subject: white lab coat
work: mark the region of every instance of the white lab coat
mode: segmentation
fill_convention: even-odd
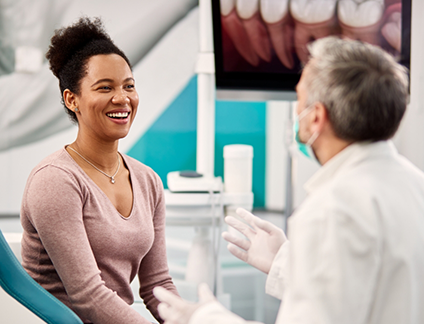
[[[285,243],[276,256],[267,280],[267,293],[283,300],[282,301],[276,324],[378,324],[420,324],[424,323],[424,237],[424,174],[398,154],[392,142],[382,141],[368,144],[352,144],[324,165],[307,184],[308,197],[289,220],[288,235],[290,243]],[[199,323],[206,324],[214,323],[227,324],[246,323],[243,319],[229,312],[217,303],[210,303],[197,310],[189,324]]]

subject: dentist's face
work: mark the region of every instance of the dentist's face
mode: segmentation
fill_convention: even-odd
[[[80,95],[76,96],[78,111],[76,114],[78,119],[79,131],[81,134],[96,138],[102,141],[113,141],[125,137],[128,133],[137,111],[139,99],[135,86],[135,82],[130,68],[124,59],[120,56],[116,54],[110,54],[108,55],[97,55],[90,58],[87,64],[87,73],[81,81],[80,88]]]

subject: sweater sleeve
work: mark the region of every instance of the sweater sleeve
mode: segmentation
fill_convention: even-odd
[[[163,186],[159,177],[155,173],[155,202],[152,207],[154,210],[153,214],[154,234],[154,241],[150,250],[143,259],[141,263],[138,275],[140,283],[140,287],[139,292],[141,297],[149,310],[158,321],[162,322],[157,310],[159,302],[153,294],[153,288],[157,286],[161,286],[177,295],[179,295],[174,285],[170,276],[167,261],[165,235],[165,206]]]
[[[56,271],[62,282],[74,310],[83,320],[101,324],[114,323],[150,323],[133,309],[114,292],[107,287],[102,279],[85,230],[83,219],[84,194],[78,182],[73,175],[60,168],[49,165],[36,172],[28,182],[23,201],[23,211],[37,232],[44,248],[52,262]]]

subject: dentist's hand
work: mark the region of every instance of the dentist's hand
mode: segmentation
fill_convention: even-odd
[[[269,222],[261,219],[242,208],[237,208],[236,213],[247,222],[247,224],[231,216],[225,217],[225,222],[230,226],[234,228],[246,236],[248,240],[237,237],[227,232],[222,233],[222,237],[229,242],[228,249],[233,255],[267,274],[269,273],[273,261],[282,244],[287,241],[287,239],[282,229],[281,229]]]
[[[206,283],[201,283],[198,288],[199,302],[197,303],[191,303],[186,301],[170,292],[162,287],[155,287],[153,292],[157,299],[161,302],[158,307],[158,311],[163,320],[165,324],[185,324],[189,323],[191,317],[196,310],[205,304],[216,300]]]

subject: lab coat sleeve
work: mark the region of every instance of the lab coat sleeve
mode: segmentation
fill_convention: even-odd
[[[276,324],[321,324],[334,323],[343,324],[356,323],[360,324],[367,323],[367,317],[369,313],[378,277],[380,262],[379,252],[380,246],[377,221],[371,214],[359,213],[350,205],[330,203],[330,208],[310,209],[301,215],[290,220],[289,228],[290,248],[290,260],[289,279],[277,320]]]
[[[289,266],[289,256],[290,242],[286,241],[280,248],[277,254],[274,259],[269,273],[266,282],[266,293],[278,299],[282,299],[285,288],[287,285]]]
[[[205,304],[196,310],[193,314],[188,324],[248,324],[260,324],[262,323],[251,321],[247,321],[235,314],[231,312],[218,302],[214,301]]]

